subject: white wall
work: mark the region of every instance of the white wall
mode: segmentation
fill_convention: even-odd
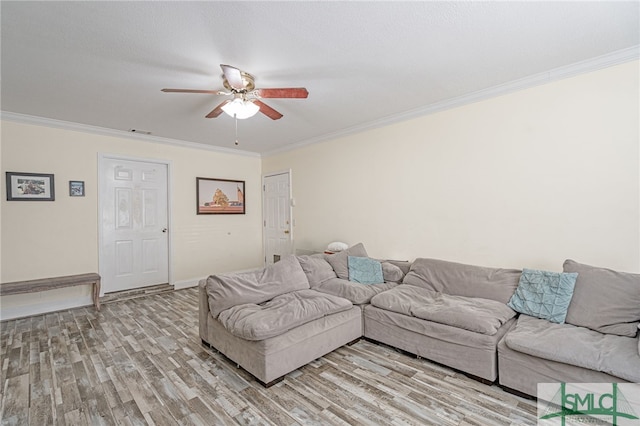
[[[1,130],[2,178],[4,183],[5,171],[51,173],[55,175],[56,200],[52,202],[8,202],[4,195],[1,202],[1,282],[7,282],[98,271],[98,211],[97,207],[98,153],[122,155],[145,159],[160,159],[171,161],[172,220],[172,284],[186,286],[195,284],[198,279],[213,273],[253,268],[262,265],[261,186],[261,158],[216,152],[53,128],[7,121],[3,121]],[[196,176],[246,180],[247,215],[196,215]],[[32,294],[2,297],[1,319],[90,303],[90,288],[86,286]],[[84,180],[86,197],[68,197],[68,180]]]
[[[260,183],[262,173],[291,169],[296,203],[294,236],[297,249],[323,249],[329,241],[363,242],[372,256],[402,259],[432,257],[490,266],[525,267],[560,270],[564,258],[640,273],[640,228],[639,65],[636,61],[374,130],[302,148],[263,159],[19,123],[2,121],[0,155],[3,180],[5,171],[55,173],[56,202],[7,202],[5,193],[0,204],[0,281],[5,282],[98,271],[97,154],[102,153],[172,161],[173,221],[172,284],[189,285],[211,273],[253,268],[262,265],[262,240]],[[247,183],[247,216],[195,215],[195,180],[196,176],[242,179]],[[89,287],[1,298],[0,319],[91,303]],[[68,180],[85,180],[87,196],[83,198],[68,197]]]
[[[262,161],[263,173],[292,168],[296,248],[303,249],[324,249],[329,241],[364,242],[371,256],[404,259],[431,257],[490,266],[539,268],[560,271],[565,258],[633,272],[640,272],[639,67],[636,61],[574,77],[393,125],[267,157]]]

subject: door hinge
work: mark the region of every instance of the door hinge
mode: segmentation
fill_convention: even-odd
[[[263,191],[266,191],[266,185],[263,185]]]
[[[266,227],[266,220],[264,220],[264,227]]]

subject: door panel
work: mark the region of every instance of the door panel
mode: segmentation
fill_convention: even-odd
[[[106,292],[118,291],[164,283],[168,283],[168,235],[167,231],[168,215],[168,198],[167,165],[158,163],[103,158],[100,165],[101,181],[100,191],[101,203],[102,242],[100,255],[102,282]]]
[[[133,274],[133,265],[134,261],[133,256],[133,240],[119,240],[115,242],[116,254],[115,258],[116,276],[120,277],[129,275]]]
[[[157,200],[158,196],[157,194],[157,190],[153,189],[147,189],[143,191],[143,210],[144,214],[143,221],[143,227],[146,228],[157,226]]]
[[[290,179],[290,173],[285,173],[276,175],[264,177],[263,194],[264,216],[264,226],[265,230],[264,234],[265,260],[267,265],[272,264],[284,256],[293,253],[293,236],[292,232],[290,200],[291,200]]]

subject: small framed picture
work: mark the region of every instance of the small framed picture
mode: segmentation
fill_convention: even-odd
[[[6,188],[8,201],[55,201],[55,196],[54,175],[52,174],[17,172],[6,172]]]
[[[245,181],[196,177],[197,214],[245,214],[246,209],[245,198]]]
[[[81,197],[85,196],[85,186],[84,181],[69,181],[69,195],[72,197]]]

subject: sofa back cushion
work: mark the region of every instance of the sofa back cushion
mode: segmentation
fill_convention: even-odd
[[[385,282],[393,282],[400,283],[404,277],[405,273],[401,268],[401,267],[391,262],[387,261],[381,261],[382,270],[383,274],[383,278]]]
[[[471,297],[485,298],[507,303],[518,285],[520,277],[522,271],[517,269],[507,269],[484,267],[433,259],[418,258],[412,263],[411,268],[403,280],[403,284],[413,285],[452,295]]]
[[[234,306],[247,303],[258,304],[270,300],[279,295],[291,292],[310,288],[308,280],[303,270],[295,256],[291,255],[282,259],[278,262],[261,270],[239,273],[211,275],[207,279],[206,290],[208,295],[210,310],[215,319],[221,312]]]
[[[412,263],[410,261],[406,261],[396,260],[384,259],[386,260],[381,260],[381,262],[388,263],[398,267],[401,271],[402,273],[402,277],[408,273],[410,269]]]
[[[303,255],[297,257],[298,260],[308,280],[311,287],[312,288],[330,279],[338,277],[337,276],[331,265],[326,261],[323,255],[318,256],[314,255]]]
[[[349,256],[362,257],[369,257],[362,243],[359,243],[351,247],[338,253],[327,255],[325,258],[332,267],[339,278],[349,280],[348,259]]]
[[[633,337],[637,334],[640,321],[640,274],[626,273],[579,263],[569,259],[564,262],[563,267],[564,272],[578,272],[573,296],[567,312],[566,323],[588,328],[602,333]]]

